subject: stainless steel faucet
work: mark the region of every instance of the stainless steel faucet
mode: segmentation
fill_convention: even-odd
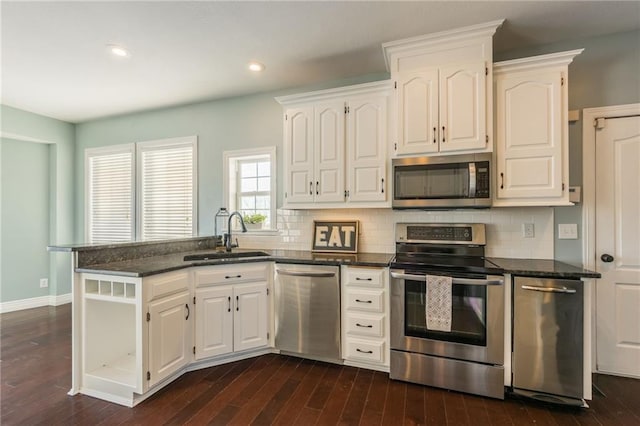
[[[231,252],[232,248],[238,247],[237,238],[235,244],[232,243],[232,224],[231,224],[233,216],[238,216],[242,227],[242,233],[247,232],[247,229],[243,220],[242,215],[238,211],[234,211],[229,215],[227,228],[228,232],[224,235],[225,239],[224,243],[225,245],[225,249],[227,252]]]

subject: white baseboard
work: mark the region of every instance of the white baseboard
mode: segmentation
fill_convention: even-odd
[[[71,303],[72,298],[70,293],[54,296],[51,295],[18,300],[0,303],[0,313],[5,313],[22,310],[45,306],[57,306],[68,303]]]

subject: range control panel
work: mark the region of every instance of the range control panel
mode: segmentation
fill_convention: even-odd
[[[430,243],[465,244],[486,245],[485,224],[478,224],[412,223],[398,223],[396,226],[396,242]]]

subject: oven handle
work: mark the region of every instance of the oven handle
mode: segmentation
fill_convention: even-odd
[[[482,280],[476,279],[456,278],[452,278],[452,284],[471,285],[477,285],[481,286],[490,285],[503,285],[504,281],[502,280]],[[417,281],[425,281],[427,275],[421,275],[403,274],[395,272],[391,272],[391,276],[392,278],[408,280]]]

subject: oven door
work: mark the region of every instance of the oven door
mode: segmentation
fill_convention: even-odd
[[[426,328],[426,274],[414,271],[391,270],[391,314],[390,318],[391,338],[391,349],[403,351],[498,365],[503,365],[504,357],[504,282],[503,276],[491,276],[475,274],[453,275],[451,332],[435,331]]]

